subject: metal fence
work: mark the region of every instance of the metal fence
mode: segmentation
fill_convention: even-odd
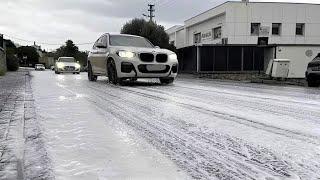
[[[265,68],[265,49],[275,48],[270,46],[266,47],[250,46],[237,46],[227,45],[229,46],[221,45],[206,45],[204,46],[195,46],[183,48],[178,50],[178,54],[180,67],[180,71],[183,72],[233,72],[261,71]]]

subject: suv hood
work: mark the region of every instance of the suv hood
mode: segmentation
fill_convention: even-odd
[[[74,66],[79,63],[73,62],[58,62],[56,63],[61,63],[65,65],[66,66]]]
[[[127,51],[128,51],[136,53],[151,53],[156,54],[161,53],[171,55],[169,54],[173,54],[175,53],[171,51],[166,49],[154,48],[150,48],[134,47],[118,46],[113,46],[111,47],[115,52],[118,51],[122,51],[120,50]]]

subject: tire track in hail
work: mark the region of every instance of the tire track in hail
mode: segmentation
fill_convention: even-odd
[[[242,125],[248,126],[265,131],[284,136],[291,138],[294,138],[302,141],[306,141],[312,144],[318,145],[320,144],[319,139],[318,137],[309,135],[306,135],[299,132],[283,129],[270,125],[268,125],[264,123],[253,121],[252,120],[237,116],[224,113],[217,111],[212,110],[197,106],[180,102],[170,99],[168,99],[136,91],[128,89],[121,87],[114,86],[114,88],[117,88],[132,94],[140,95],[144,97],[150,98],[154,100],[159,100],[164,102],[169,101],[175,103],[175,104],[188,109],[193,110],[197,110],[209,115],[213,115],[222,119],[225,120],[231,121]]]
[[[179,98],[188,99],[192,101],[196,101],[195,99],[201,100],[201,98],[208,100],[213,100],[214,103],[219,104],[225,106],[229,104],[233,104],[242,106],[243,107],[247,107],[253,110],[259,111],[262,112],[271,113],[275,115],[285,115],[290,116],[295,115],[295,118],[299,117],[300,120],[305,120],[306,115],[311,118],[312,116],[312,119],[316,119],[320,117],[320,112],[309,111],[307,112],[299,110],[295,108],[288,108],[287,106],[283,105],[283,106],[275,104],[271,104],[266,101],[260,101],[256,102],[250,101],[243,99],[240,100],[235,98],[231,98],[224,96],[223,97],[219,96],[210,96],[197,92],[197,96],[193,96],[189,95],[190,92],[175,89],[175,91],[174,92],[170,92],[166,91],[156,88],[157,89],[153,88],[152,89],[143,87],[140,87],[136,89],[141,89],[146,91],[150,91],[151,90],[160,94],[164,94],[168,96],[179,97]],[[311,120],[313,123],[320,124],[320,120]],[[282,112],[278,112],[280,108]],[[182,96],[181,93],[185,93]],[[188,93],[188,95],[185,94]],[[175,96],[172,95],[174,94]]]
[[[280,162],[282,161],[278,161],[281,165],[282,163],[282,168],[277,167],[271,168],[275,170],[278,168],[279,172],[276,173],[280,173],[281,171],[282,175],[284,175],[288,176],[288,174],[285,169],[286,165],[283,165],[285,164]],[[227,159],[228,162],[232,162],[236,161],[237,163],[234,164],[237,164],[239,166],[246,166],[245,169],[249,169],[251,168],[245,165],[246,164],[242,164],[238,162],[237,162],[237,160],[229,160],[227,154],[220,158],[223,159]],[[211,145],[200,149],[206,149],[211,151],[209,152],[216,151],[216,149],[212,149]],[[254,159],[251,161],[251,165],[259,166],[260,165],[256,163],[252,163]],[[169,123],[167,121],[164,125],[163,122],[161,127],[165,126]],[[204,140],[199,139],[195,138],[198,139],[193,141],[193,142],[202,141]],[[139,117],[135,117],[136,121],[137,120],[141,119],[140,115]],[[153,124],[148,124],[147,128],[148,127],[153,126]],[[214,156],[222,156],[222,155],[218,153]],[[94,89],[100,92],[101,92],[100,89],[98,89],[92,88]],[[271,162],[275,163],[276,161],[276,159],[272,159],[274,160]],[[265,167],[261,167],[259,168],[264,168],[264,171],[266,171]],[[157,129],[160,127],[156,126],[155,129]],[[117,109],[122,107],[117,106]],[[170,128],[167,128],[167,132],[169,130]],[[176,134],[172,132],[171,132],[171,134]],[[177,136],[179,137],[183,136],[181,135]],[[254,149],[252,146],[250,149]],[[108,93],[104,91],[103,93]],[[146,108],[144,107],[144,105],[142,109]],[[255,174],[252,171],[250,174],[252,173]],[[101,97],[99,98],[103,98],[105,97]],[[125,118],[127,117],[123,117],[121,118]],[[186,132],[183,133],[186,134]],[[257,161],[259,160],[254,160]],[[269,166],[271,165],[266,165]],[[138,123],[137,125],[139,125]],[[192,138],[194,138],[193,136]],[[198,150],[199,152],[199,149]]]

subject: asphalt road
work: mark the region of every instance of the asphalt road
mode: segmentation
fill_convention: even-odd
[[[165,86],[161,85],[155,80],[145,80],[120,86],[116,86],[108,84],[107,78],[101,78],[96,82],[88,82],[85,72],[80,75],[65,74],[57,75],[50,71],[43,72],[32,72],[32,86],[38,120],[40,119],[51,164],[50,168],[57,179],[267,179],[320,179],[320,89],[289,86],[271,86],[256,84],[224,82],[186,78],[179,78],[173,85]]]

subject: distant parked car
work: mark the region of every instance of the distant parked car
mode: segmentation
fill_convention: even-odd
[[[81,67],[79,63],[72,57],[61,57],[56,61],[55,68],[55,73],[58,74],[63,73],[67,73],[80,74],[80,71]]]
[[[36,64],[35,66],[35,70],[38,71],[45,71],[45,66],[42,64]]]
[[[88,56],[88,79],[91,81],[96,81],[98,76],[108,76],[110,83],[116,84],[120,83],[124,80],[130,80],[134,81],[138,78],[159,78],[162,84],[169,84],[173,82],[177,75],[178,69],[178,63],[177,56],[174,52],[154,46],[150,41],[143,37],[123,34],[119,35],[114,35],[106,33],[97,40]]]
[[[309,87],[318,87],[320,84],[320,52],[308,65],[308,67],[306,73],[306,77],[308,84]]]

